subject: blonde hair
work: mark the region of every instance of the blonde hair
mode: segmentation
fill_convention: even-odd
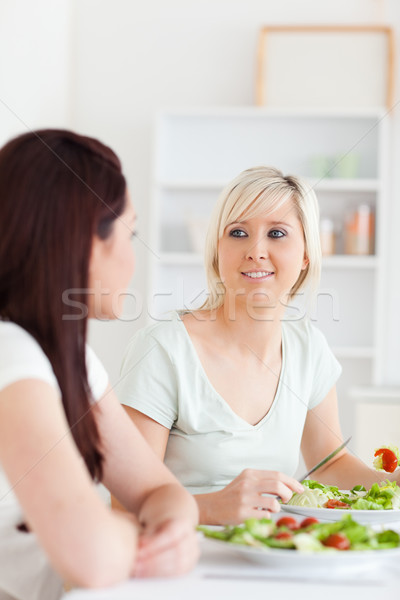
[[[312,188],[299,178],[290,175],[285,176],[278,170],[272,167],[260,166],[245,170],[229,183],[222,191],[213,210],[211,217],[206,239],[205,254],[205,267],[209,294],[205,303],[201,306],[201,310],[214,310],[224,303],[225,289],[221,281],[218,265],[218,243],[227,225],[240,220],[253,218],[262,214],[266,215],[278,209],[288,200],[292,201],[303,229],[306,255],[309,261],[306,267],[300,274],[296,282],[290,291],[289,299],[293,298],[297,292],[308,283],[315,290],[319,284],[321,267],[321,251],[319,233],[319,212],[318,201]]]

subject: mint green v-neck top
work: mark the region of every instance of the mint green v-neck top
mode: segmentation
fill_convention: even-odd
[[[274,400],[268,413],[255,425],[251,425],[234,412],[209,381],[187,331],[178,314],[174,312],[169,320],[152,325],[137,332],[129,343],[122,365],[120,382],[115,388],[121,402],[143,413],[170,430],[164,462],[192,494],[216,491],[225,486],[246,468],[280,471],[293,476],[298,466],[303,428],[308,411],[320,403],[335,384],[341,372],[341,367],[329,348],[323,334],[308,321],[282,321],[282,368]]]

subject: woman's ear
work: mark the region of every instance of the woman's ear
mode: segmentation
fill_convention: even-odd
[[[309,259],[307,255],[305,253],[304,256],[301,270],[305,270],[309,264]]]

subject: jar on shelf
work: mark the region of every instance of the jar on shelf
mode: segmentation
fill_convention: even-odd
[[[345,225],[345,253],[353,255],[369,255],[374,253],[374,242],[375,220],[373,211],[368,204],[363,204],[358,206],[356,210],[347,215]]]
[[[320,239],[322,255],[326,256],[335,254],[336,246],[335,228],[334,223],[331,219],[327,218],[323,218],[320,222]]]
[[[341,154],[335,157],[334,176],[340,178],[356,178],[359,176],[360,156],[358,153],[352,152],[346,152],[343,154]]]

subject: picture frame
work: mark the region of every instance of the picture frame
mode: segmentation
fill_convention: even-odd
[[[376,25],[333,26],[329,25],[313,26],[292,26],[279,25],[262,27],[259,35],[257,59],[256,94],[256,105],[280,108],[294,107],[347,109],[381,107],[392,108],[394,100],[394,33],[391,27]]]

